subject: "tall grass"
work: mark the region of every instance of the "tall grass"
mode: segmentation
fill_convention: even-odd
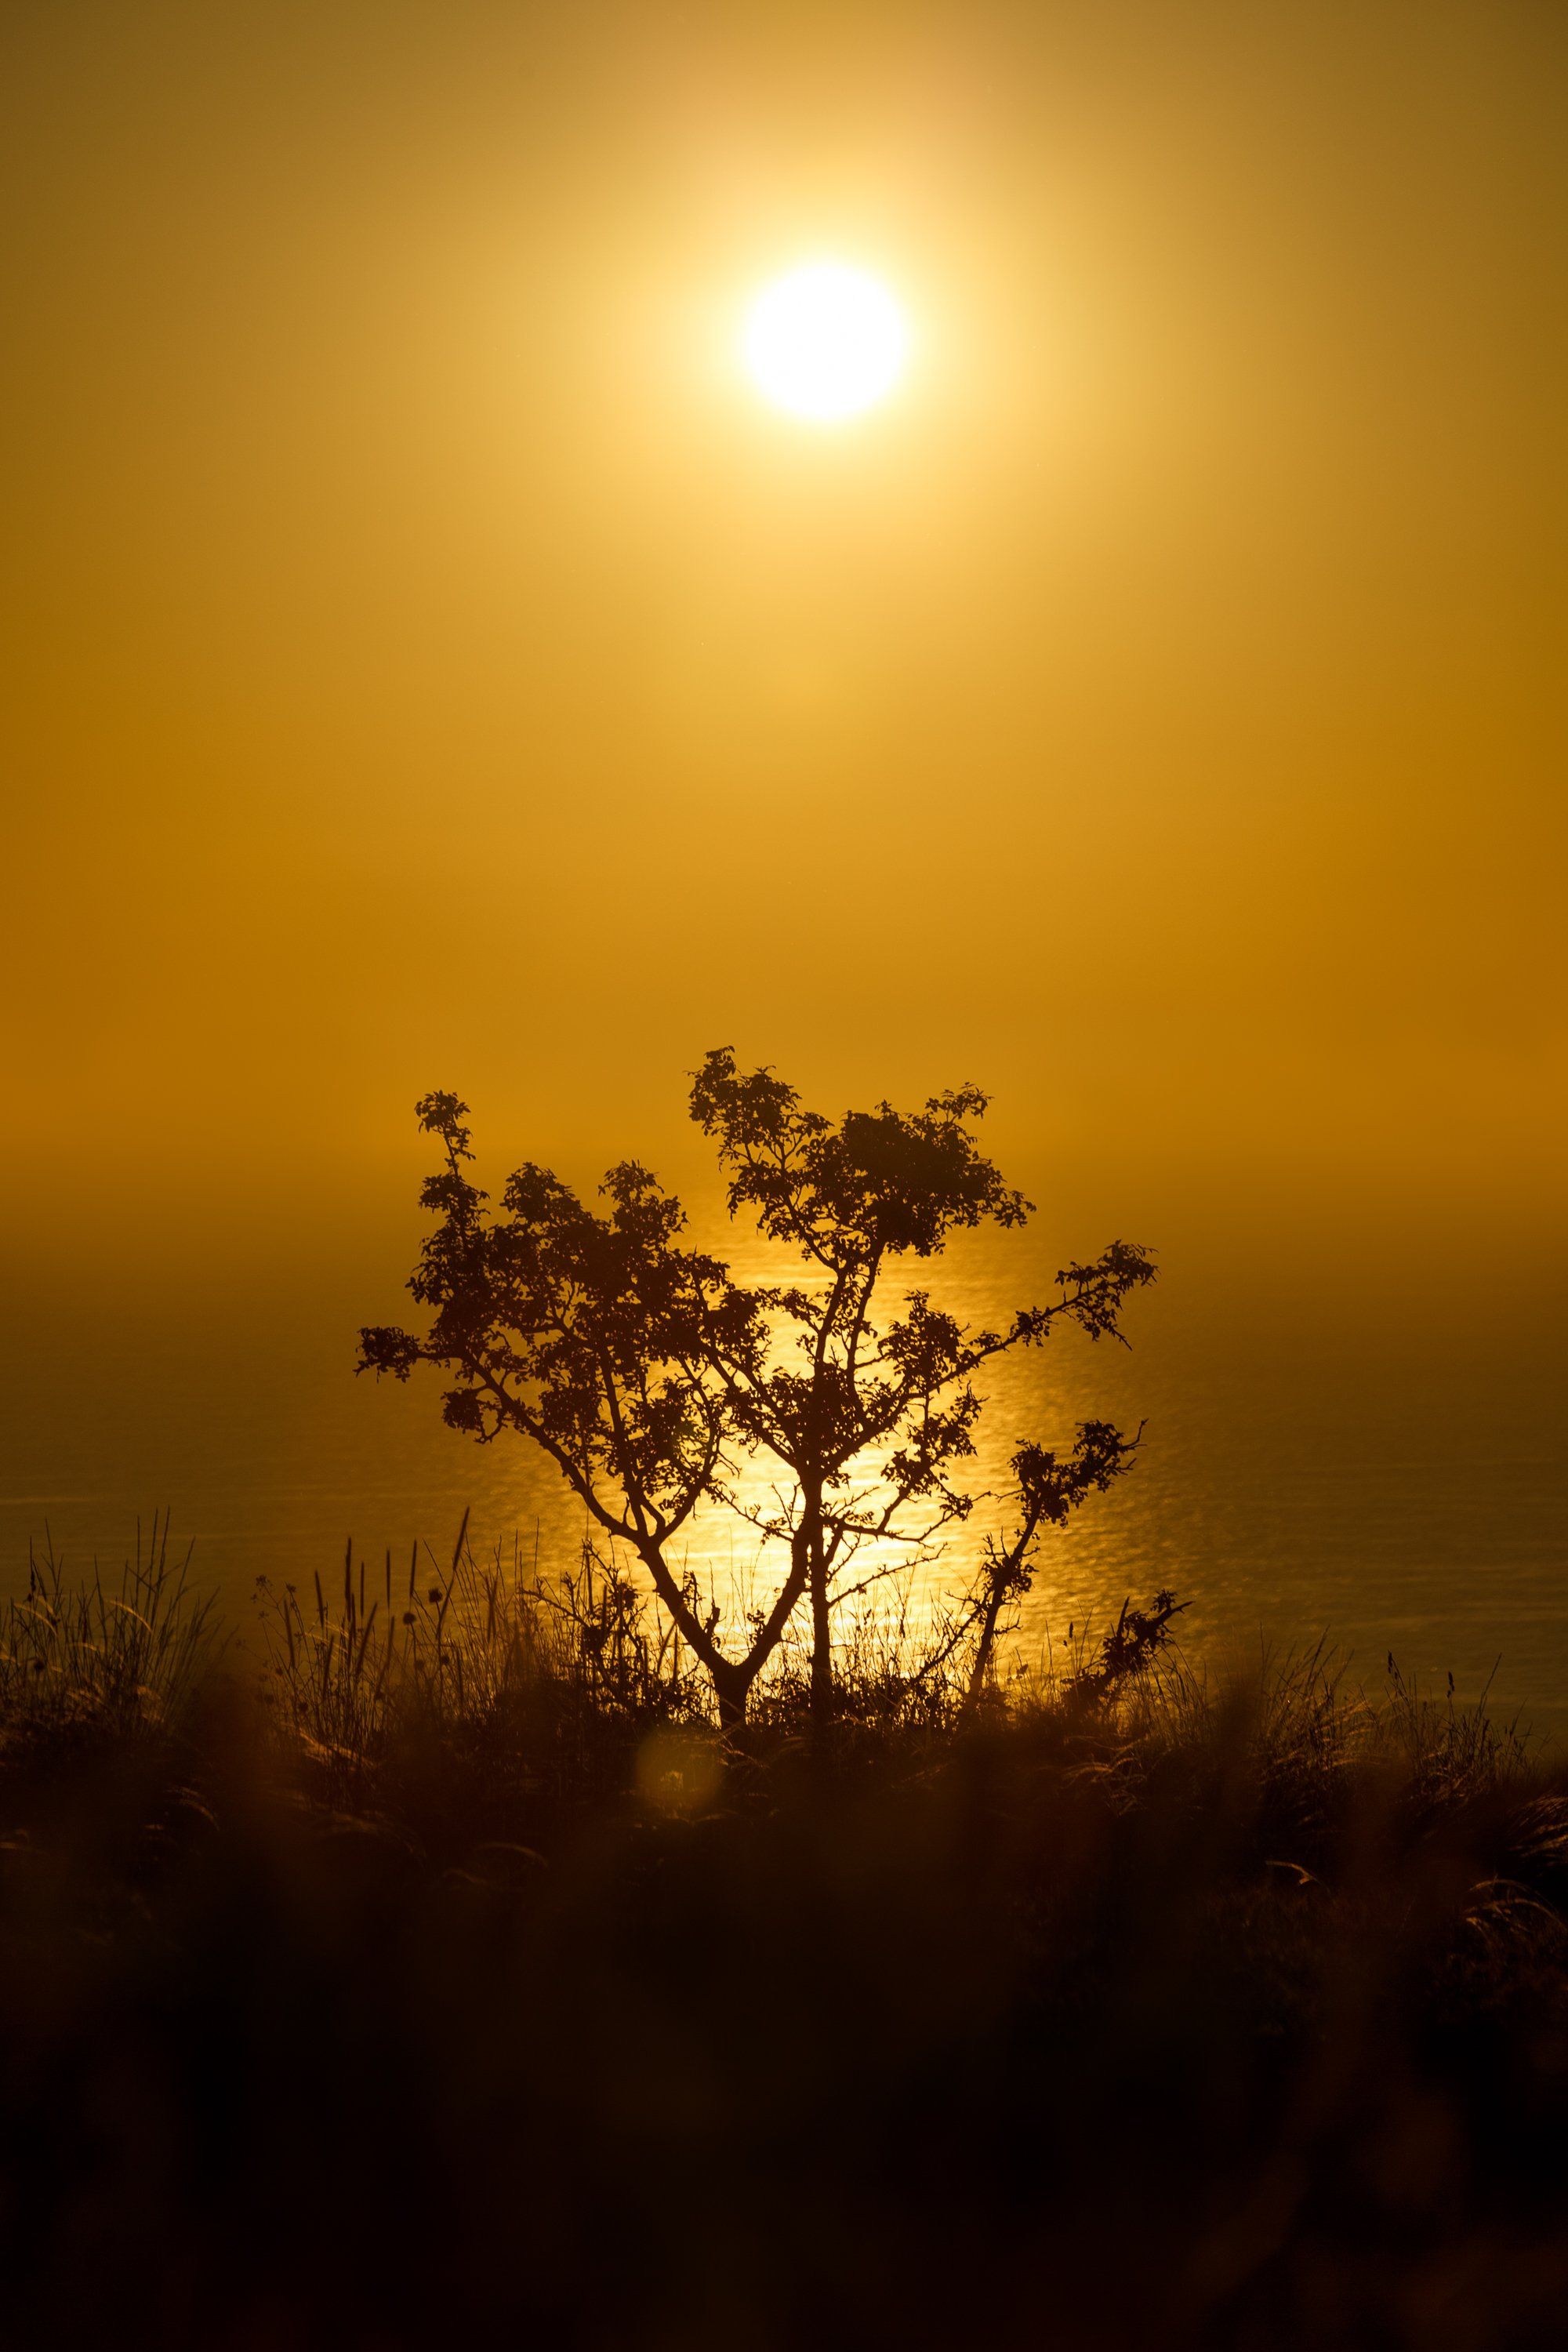
[[[342,1797],[396,1754],[441,1752],[450,1769],[466,1759],[545,1781],[561,1795],[576,1784],[595,1794],[625,1765],[629,1746],[653,1727],[703,1724],[707,1684],[671,1623],[620,1568],[585,1541],[575,1569],[552,1578],[524,1556],[520,1538],[481,1558],[471,1542],[466,1513],[447,1559],[416,1543],[405,1564],[385,1552],[374,1570],[349,1547],[330,1592],[318,1575],[308,1588],[258,1580],[262,1699],[281,1738]]]
[[[0,1726],[8,1730],[89,1724],[127,1738],[143,1727],[170,1726],[211,1669],[223,1644],[212,1595],[198,1595],[190,1585],[191,1551],[171,1554],[169,1515],[154,1513],[148,1531],[137,1521],[134,1556],[123,1561],[117,1579],[106,1580],[96,1560],[87,1579],[73,1577],[47,1531],[42,1548],[29,1545],[27,1592],[6,1602],[0,1615]]]
[[[574,1570],[548,1573],[516,1537],[480,1557],[466,1513],[447,1558],[419,1542],[397,1563],[388,1549],[374,1566],[347,1544],[338,1574],[305,1585],[257,1579],[262,1698],[279,1728],[310,1762],[342,1777],[375,1763],[409,1735],[553,1745],[558,1766],[570,1769],[594,1749],[657,1729],[716,1730],[712,1688],[655,1594],[586,1537]],[[851,1596],[837,1619],[835,1645],[835,1747],[951,1735],[975,1712],[976,1612],[959,1601],[933,1612],[916,1604],[911,1578],[883,1577]],[[1092,1713],[1142,1683],[1161,1653],[1170,1599],[1162,1616],[1124,1610],[1097,1647],[1085,1626],[1035,1681],[986,1679],[982,1711],[1010,1711],[1020,1700]],[[809,1622],[802,1609],[752,1690],[747,1742],[774,1747],[805,1736],[811,1717]]]
[[[1127,1603],[1103,1632],[1082,1622],[1031,1661],[1016,1652],[975,1699],[972,1617],[959,1604],[933,1618],[896,1581],[846,1612],[836,1650],[835,1757],[840,1766],[878,1757],[916,1772],[963,1744],[1003,1738],[1052,1769],[1099,1777],[1129,1805],[1183,1780],[1195,1805],[1214,1801],[1215,1774],[1247,1789],[1271,1839],[1318,1859],[1373,1789],[1394,1787],[1410,1819],[1519,1791],[1536,1773],[1520,1727],[1448,1692],[1436,1698],[1403,1675],[1393,1658],[1370,1689],[1326,1644],[1212,1671],[1170,1638],[1181,1608],[1165,1593],[1142,1611]],[[465,1517],[447,1557],[417,1544],[405,1560],[368,1563],[349,1546],[332,1585],[258,1582],[262,1696],[280,1742],[342,1802],[415,1761],[426,1791],[447,1773],[454,1805],[474,1798],[475,1779],[593,1798],[638,1785],[638,1748],[664,1734],[720,1747],[709,1685],[653,1594],[586,1539],[574,1570],[551,1576],[517,1539],[480,1556]],[[786,1637],[754,1691],[748,1723],[730,1754],[752,1770],[811,1741],[810,1656],[804,1628]]]
[[[1321,1807],[1345,1780],[1374,1772],[1395,1773],[1414,1796],[1440,1803],[1511,1785],[1531,1776],[1535,1768],[1528,1736],[1517,1717],[1500,1718],[1491,1712],[1489,1689],[1468,1703],[1458,1698],[1451,1675],[1445,1694],[1436,1698],[1389,1655],[1383,1674],[1369,1685],[1354,1673],[1354,1660],[1321,1642],[1310,1649],[1279,1652],[1261,1644],[1255,1659],[1215,1671],[1175,1653],[1126,1681],[1114,1695],[1114,1714],[1130,1738],[1147,1752],[1216,1745],[1245,1748],[1260,1780],[1283,1799],[1294,1790],[1304,1811]],[[1071,1692],[1075,1677],[1070,1674],[1043,1694],[1047,1706]]]

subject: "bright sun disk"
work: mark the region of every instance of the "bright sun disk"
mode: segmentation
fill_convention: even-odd
[[[831,261],[801,265],[761,291],[748,314],[743,349],[750,372],[763,394],[777,405],[801,417],[826,422],[855,415],[886,395],[902,373],[909,345],[908,329],[900,308],[885,284],[856,268]]]

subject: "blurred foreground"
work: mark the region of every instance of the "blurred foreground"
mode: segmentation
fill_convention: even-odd
[[[553,1593],[456,1561],[376,1617],[351,1564],[341,1599],[263,1594],[264,1654],[219,1645],[157,1546],[119,1589],[81,1592],[43,1569],[0,1644],[0,2239],[11,2341],[270,2347],[921,2345],[1505,2347],[1553,2341],[1568,2285],[1568,1781],[1479,1714],[1423,1699],[1393,1674],[1374,1706],[1308,1658],[1223,1694],[1186,1678],[1164,1651],[1082,1653],[1055,1680],[967,1693],[961,1659],[909,1661],[884,1624],[846,1649],[832,1740],[806,1738],[807,1685],[786,1659],[743,1733],[721,1741],[674,1648],[627,1587],[593,1564]]]

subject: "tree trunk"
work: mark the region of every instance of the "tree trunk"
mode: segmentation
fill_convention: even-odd
[[[738,1730],[744,1724],[752,1675],[744,1665],[721,1659],[709,1667],[717,1699],[720,1727],[723,1731]]]
[[[834,1704],[828,1574],[819,1507],[812,1508],[808,1528],[813,1642],[810,1696],[813,1735],[819,1740],[825,1738],[833,1720]]]
[[[1005,1596],[1005,1588],[1000,1573],[994,1576],[982,1615],[981,1628],[971,1674],[962,1710],[967,1716],[977,1707],[985,1682],[993,1654],[997,1626]]]
[[[727,1730],[738,1727],[744,1722],[750,1688],[757,1668],[754,1660],[733,1661],[723,1654],[711,1634],[693,1611],[666,1563],[660,1546],[651,1538],[638,1544],[639,1553],[659,1597],[678,1628],[710,1676],[715,1694],[721,1728]]]

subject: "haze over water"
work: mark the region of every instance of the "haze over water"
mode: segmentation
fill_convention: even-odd
[[[1345,1255],[1314,1286],[1179,1233],[1155,1287],[1132,1303],[1131,1351],[1064,1332],[995,1368],[973,1484],[1002,1484],[1006,1456],[1024,1436],[1064,1442],[1085,1416],[1149,1423],[1134,1471],[1049,1542],[1024,1622],[1026,1653],[1163,1585],[1192,1602],[1184,1640],[1215,1663],[1266,1639],[1281,1648],[1329,1636],[1375,1687],[1391,1648],[1404,1671],[1474,1696],[1495,1668],[1497,1699],[1552,1735],[1568,1730],[1568,1461],[1562,1434],[1562,1331],[1551,1299],[1458,1291],[1436,1259],[1397,1269]],[[254,1579],[334,1581],[347,1536],[375,1571],[390,1547],[400,1591],[416,1537],[443,1563],[465,1507],[480,1549],[518,1538],[525,1563],[574,1566],[584,1522],[554,1471],[518,1441],[482,1448],[439,1425],[437,1379],[419,1374],[408,1388],[353,1376],[354,1324],[368,1308],[399,1314],[392,1232],[381,1267],[355,1250],[295,1292],[240,1272],[195,1298],[35,1302],[26,1363],[11,1358],[0,1402],[7,1430],[0,1525],[10,1587],[45,1522],[68,1554],[119,1559],[139,1507],[172,1502],[177,1531],[243,1631]],[[1110,1237],[1081,1218],[1053,1244],[1039,1215],[1024,1234],[968,1238],[924,1274],[938,1302],[994,1323],[1030,1297],[1047,1297],[1058,1260]],[[724,1595],[744,1580],[745,1558],[728,1528],[691,1549]],[[963,1533],[917,1580],[915,1601],[957,1589]],[[761,1279],[768,1259],[729,1236],[736,1273]],[[973,1534],[997,1523],[982,1505]]]

